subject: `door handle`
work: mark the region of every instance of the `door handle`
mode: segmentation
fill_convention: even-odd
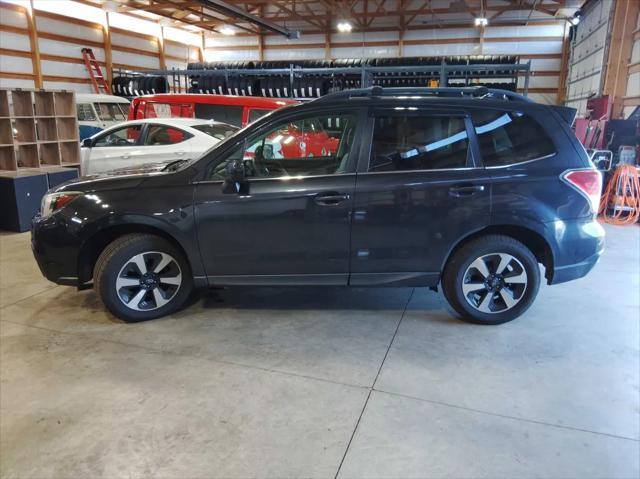
[[[461,197],[472,196],[476,194],[485,190],[485,185],[477,185],[465,184],[463,185],[459,185],[453,186],[449,188],[449,195],[456,197]]]
[[[185,153],[185,151],[178,151],[174,153],[178,156],[183,156]]]
[[[130,155],[128,154],[125,154],[121,155],[121,158],[124,159],[129,159],[130,157]]]
[[[326,206],[330,206],[337,205],[341,203],[350,199],[350,194],[341,194],[334,192],[328,193],[323,193],[316,195],[315,200],[316,204]]]

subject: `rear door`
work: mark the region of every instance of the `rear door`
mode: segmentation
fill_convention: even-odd
[[[132,158],[132,164],[154,162],[165,162],[189,158],[191,151],[191,145],[189,140],[194,136],[192,134],[178,127],[160,124],[150,123],[146,125],[146,131],[142,145],[137,155]]]
[[[418,285],[432,285],[437,283],[444,261],[454,245],[459,239],[486,226],[490,216],[490,179],[484,168],[477,163],[477,152],[471,122],[465,112],[438,111],[416,107],[396,107],[392,109],[371,110],[368,121],[370,151],[361,156],[358,170],[351,238],[351,285],[400,282]]]

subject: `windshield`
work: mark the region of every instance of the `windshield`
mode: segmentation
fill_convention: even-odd
[[[95,105],[98,115],[102,121],[125,121],[126,119],[128,108],[126,108],[126,105],[117,103],[96,103]]]
[[[219,140],[223,140],[228,137],[235,133],[239,128],[231,125],[221,124],[204,124],[200,125],[196,125],[191,127]]]

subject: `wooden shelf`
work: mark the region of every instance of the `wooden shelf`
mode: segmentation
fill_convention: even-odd
[[[76,113],[75,98],[75,94],[72,92],[53,92],[54,97],[55,115],[61,117],[71,117],[75,118]]]
[[[57,133],[59,141],[74,140],[79,141],[79,133],[77,125],[77,120],[74,118],[56,118],[57,128]]]
[[[9,174],[18,174],[30,171],[37,171],[41,168],[60,168],[64,166],[78,165],[80,161],[80,151],[78,125],[76,115],[75,93],[69,91],[6,89],[0,89],[0,170]]]
[[[34,96],[35,116],[55,116],[54,99],[54,93],[45,91],[34,91]]]
[[[74,164],[80,164],[80,144],[76,141],[66,141],[60,143],[60,148],[61,164],[65,165]]]
[[[11,120],[9,119],[0,119],[0,144],[13,144],[13,136]]]
[[[36,135],[35,122],[33,118],[17,118],[14,122],[13,126],[15,135],[15,139],[20,143],[30,143],[36,141]]]
[[[14,117],[33,117],[34,115],[32,96],[31,91],[26,91],[12,90],[11,97],[13,108]]]
[[[60,149],[57,142],[52,143],[48,143],[40,144],[39,148],[40,152],[40,158],[39,165],[60,165],[61,161],[60,154]]]
[[[37,144],[28,144],[24,145],[17,145],[17,158],[18,168],[39,168],[39,160],[38,149]]]
[[[0,118],[6,118],[10,117],[9,98],[9,94],[8,90],[0,90]]]
[[[14,171],[17,170],[17,164],[15,154],[15,149],[13,144],[9,145],[0,145],[0,170]]]
[[[36,123],[37,131],[37,137],[39,141],[58,141],[58,136],[56,122],[55,118],[38,118]]]

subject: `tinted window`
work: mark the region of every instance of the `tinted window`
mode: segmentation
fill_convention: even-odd
[[[76,104],[77,112],[77,117],[79,121],[95,121],[96,117],[92,108],[91,104],[81,103]]]
[[[192,135],[184,131],[177,128],[161,125],[149,125],[145,140],[144,145],[148,146],[169,145],[179,143],[191,137]]]
[[[242,126],[242,121],[243,107],[241,106],[207,104],[195,104],[195,117],[202,119],[209,119],[238,126]]]
[[[141,129],[141,125],[136,125],[130,126],[123,127],[113,130],[106,134],[96,139],[94,146],[97,147],[106,147],[129,146],[135,145],[140,134]]]
[[[502,166],[531,160],[551,154],[555,152],[554,144],[543,129],[534,119],[518,112],[509,112],[487,110],[474,112],[472,117],[479,144],[481,154],[485,166]]]
[[[464,119],[455,117],[419,116],[377,116],[375,121],[369,171],[391,171],[460,168],[467,166],[468,142]]]
[[[215,167],[211,177],[216,178],[223,178],[224,167],[228,161],[239,159],[244,161],[248,176],[262,177],[310,176],[342,173],[346,171],[347,165],[356,127],[356,116],[352,114],[332,115],[332,124],[341,126],[328,131],[323,126],[328,121],[328,116],[314,116],[281,124],[265,133],[249,138],[242,147],[237,149],[220,164]]]
[[[218,124],[204,124],[200,125],[196,125],[191,127],[209,135],[219,140],[222,140],[238,131],[239,128],[230,125]]]

